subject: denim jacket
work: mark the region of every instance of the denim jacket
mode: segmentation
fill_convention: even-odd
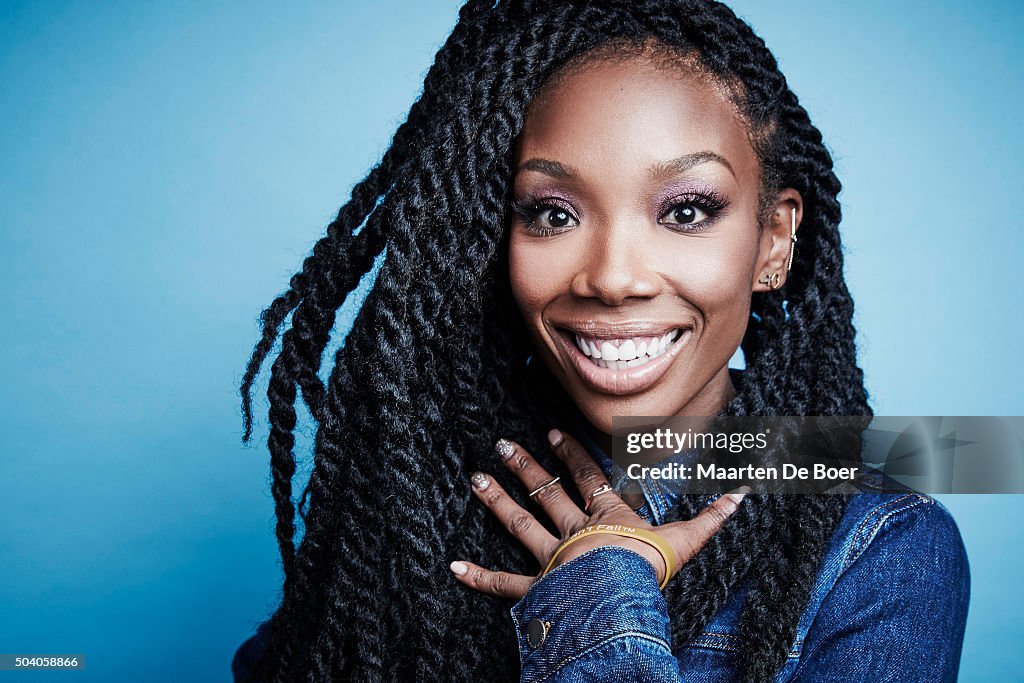
[[[815,681],[927,682],[956,681],[969,599],[969,570],[965,549],[956,524],[945,507],[930,497],[915,493],[884,493],[854,494],[825,556],[785,665],[776,677],[775,682],[809,683]],[[738,619],[743,602],[743,588],[738,589],[693,642],[672,650],[667,608],[652,565],[639,554],[622,547],[606,546],[592,550],[560,566],[535,583],[511,611],[519,642],[522,682],[571,683],[582,681],[656,681],[696,683],[737,680]],[[640,480],[645,502],[636,512],[653,525],[659,525],[677,497],[654,480]],[[612,462],[582,430],[573,430],[616,485]]]

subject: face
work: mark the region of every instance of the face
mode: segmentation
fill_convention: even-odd
[[[757,221],[761,166],[728,96],[704,77],[637,57],[623,61],[597,62],[547,88],[530,106],[515,153],[514,202],[510,222],[509,261],[512,290],[538,353],[595,428],[610,434],[613,415],[715,415],[734,394],[727,367],[746,330],[752,292],[768,287],[757,282],[759,275],[778,271],[784,279],[790,240],[790,209],[800,210],[799,194],[784,190],[766,229],[759,231]]]

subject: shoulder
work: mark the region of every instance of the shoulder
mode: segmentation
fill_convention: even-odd
[[[950,512],[936,499],[913,491],[861,493],[851,496],[847,510],[822,563],[817,583],[799,627],[802,646],[798,675],[842,670],[856,663],[862,677],[869,670],[871,675],[857,680],[912,681],[955,680],[966,622],[970,589],[968,560],[961,534]],[[928,658],[920,658],[922,652],[930,653]]]
[[[965,545],[956,523],[947,508],[930,496],[906,490],[898,492],[867,492],[851,496],[846,512],[823,559],[801,628],[804,633],[816,621],[830,621],[827,612],[844,623],[852,612],[873,613],[878,617],[919,621],[926,616],[919,609],[926,605],[934,617],[945,615],[952,630],[965,621],[970,591],[970,570]]]
[[[916,645],[935,654],[930,665],[944,671],[952,667],[962,639],[969,589],[966,555],[958,527],[947,509],[931,497],[904,490],[896,492],[882,489],[853,494],[824,554],[784,668],[777,680],[807,680],[794,676],[798,669],[813,680],[897,680],[890,676],[864,677],[865,667],[878,665]],[[741,586],[711,620],[702,634],[676,653],[685,666],[725,672],[737,651],[745,589]],[[908,675],[900,681],[950,680],[941,673],[931,678]],[[844,678],[844,667],[856,667]],[[893,638],[900,643],[888,645]]]
[[[829,553],[837,578],[862,562],[877,560],[893,569],[919,565],[921,569],[928,568],[967,572],[968,564],[966,550],[958,526],[947,508],[934,498],[915,492],[879,492],[867,492],[852,496],[842,523],[836,533]]]
[[[959,530],[950,512],[939,501],[929,496],[908,490],[892,491],[880,487],[850,497],[846,511],[821,562],[819,572],[799,628],[801,635],[806,634],[815,622],[829,621],[824,612],[836,612],[845,620],[855,606],[862,610],[877,610],[885,603],[890,611],[910,600],[919,599],[939,609],[937,602],[944,602],[941,610],[965,619],[970,587],[969,568],[966,550]]]

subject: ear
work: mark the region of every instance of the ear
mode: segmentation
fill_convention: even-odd
[[[779,193],[768,220],[761,233],[759,243],[759,251],[755,264],[752,286],[752,291],[757,292],[771,291],[770,280],[778,274],[776,290],[783,285],[787,279],[790,250],[796,246],[791,237],[796,230],[797,237],[802,218],[803,205],[800,193],[792,188],[786,188]]]

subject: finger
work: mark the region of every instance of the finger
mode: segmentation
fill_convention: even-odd
[[[521,445],[509,440],[501,439],[496,448],[506,467],[516,475],[530,492],[531,496],[554,522],[560,533],[564,536],[569,535],[581,527],[586,521],[587,517],[569,496],[560,481],[546,486],[553,478]]]
[[[747,487],[742,487],[734,492],[724,494],[708,505],[695,517],[691,520],[661,527],[660,529],[679,554],[680,567],[698,553],[713,535],[719,531],[731,515],[738,509],[740,502],[746,494]]]
[[[535,578],[501,571],[492,571],[466,561],[455,561],[450,564],[451,571],[460,582],[479,591],[495,596],[514,599],[518,600],[523,597],[533,583]]]
[[[547,436],[556,454],[568,468],[585,503],[590,502],[588,512],[590,516],[623,508],[631,510],[614,490],[594,496],[595,492],[606,486],[610,485],[602,470],[575,438],[556,429],[552,429]]]
[[[474,472],[471,478],[473,492],[499,519],[512,535],[527,547],[540,562],[546,561],[554,551],[559,541],[526,510],[513,500],[494,478],[481,472]]]

